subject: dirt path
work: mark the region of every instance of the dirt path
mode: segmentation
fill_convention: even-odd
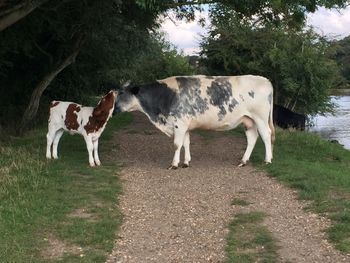
[[[191,139],[192,160],[190,168],[170,171],[164,169],[170,164],[173,153],[172,140],[154,128],[143,115],[135,114],[135,122],[126,129],[115,136],[120,148],[115,152],[117,160],[122,160],[125,165],[121,176],[124,192],[120,200],[120,207],[125,217],[113,250],[106,262],[157,262],[161,263],[174,262],[223,262],[225,258],[225,238],[228,232],[227,227],[236,212],[262,211],[269,215],[264,223],[279,241],[281,259],[293,262],[321,263],[350,262],[350,256],[343,255],[334,249],[325,237],[324,231],[329,224],[327,220],[311,213],[307,213],[302,209],[306,204],[296,200],[296,193],[249,166],[238,168],[233,165],[239,162],[245,147],[245,139],[228,137],[220,133],[214,133],[214,138],[207,141],[192,132]],[[234,198],[240,198],[253,203],[246,207],[232,206],[231,203]]]

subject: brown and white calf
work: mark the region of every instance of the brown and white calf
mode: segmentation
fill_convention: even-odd
[[[98,154],[98,141],[100,136],[105,128],[107,122],[112,115],[116,97],[116,93],[111,90],[101,99],[96,107],[86,107],[72,102],[58,101],[52,101],[50,107],[50,114],[48,122],[47,144],[46,157],[49,159],[53,158],[56,159],[58,158],[57,150],[59,141],[65,130],[71,134],[80,134],[84,137],[89,155],[89,162],[90,166],[101,165]],[[51,153],[51,145],[52,147],[52,156]]]

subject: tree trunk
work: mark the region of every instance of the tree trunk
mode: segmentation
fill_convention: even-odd
[[[0,32],[18,21],[30,13],[35,9],[48,0],[23,0],[22,2],[4,9],[5,10],[0,10]]]
[[[30,122],[33,120],[37,113],[39,106],[40,100],[42,95],[45,90],[56,76],[64,69],[68,66],[73,63],[80,50],[80,45],[77,45],[73,52],[68,56],[59,64],[46,75],[37,85],[32,93],[31,98],[27,107],[25,111],[20,124],[19,133],[22,134]],[[78,41],[81,42],[81,39]]]

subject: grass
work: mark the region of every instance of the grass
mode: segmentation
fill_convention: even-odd
[[[252,212],[250,213],[244,213],[235,215],[229,226],[229,234],[227,238],[227,245],[226,249],[227,255],[226,263],[252,263],[256,262],[269,263],[279,262],[277,250],[278,248],[275,240],[265,226],[262,226],[261,224],[266,214],[259,212]]]
[[[246,206],[250,205],[251,203],[245,200],[237,198],[235,198],[231,203],[231,205]]]
[[[244,137],[245,139],[245,134],[244,130],[242,126],[240,126],[235,129],[227,131],[218,131],[214,132],[210,130],[198,129],[196,129],[192,132],[200,136],[205,144],[209,144],[216,136],[228,135],[232,135],[236,137],[242,138]]]
[[[328,231],[329,239],[334,242],[336,248],[344,252],[350,253],[350,151],[346,150],[339,145],[321,139],[316,135],[303,132],[278,130],[274,150],[274,157],[272,165],[263,165],[264,148],[260,139],[253,153],[252,158],[253,163],[289,186],[298,190],[300,199],[311,200],[309,209],[327,217],[332,220],[332,225]]]
[[[111,119],[100,140],[100,155],[103,166],[91,169],[88,165],[88,156],[84,140],[81,136],[70,136],[66,134],[62,137],[59,147],[60,159],[53,161],[46,161],[45,157],[46,129],[41,129],[34,131],[22,138],[15,138],[0,147],[0,262],[104,262],[108,253],[112,249],[116,231],[121,222],[121,215],[117,207],[118,196],[121,190],[117,174],[119,169],[118,164],[114,161],[109,161],[107,157],[111,154],[111,149],[116,146],[110,145],[110,140],[114,131],[131,122],[132,118],[128,113]],[[50,253],[58,248],[52,247],[52,240],[58,241],[60,245],[67,248],[66,252],[53,257]],[[79,248],[75,253],[71,247]],[[79,215],[79,211],[84,211],[83,215]]]

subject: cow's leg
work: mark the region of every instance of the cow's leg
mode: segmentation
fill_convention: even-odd
[[[180,159],[180,155],[181,149],[184,143],[184,141],[185,135],[187,131],[187,128],[177,125],[177,128],[175,128],[174,136],[174,140],[175,152],[172,163],[168,168],[169,170],[172,169],[177,169]]]
[[[254,148],[258,137],[258,133],[256,125],[254,123],[254,125],[246,129],[245,134],[246,134],[247,142],[247,147],[242,159],[241,164],[240,162],[239,166],[244,166],[249,160],[252,152]]]
[[[56,130],[55,130],[51,127],[50,126],[47,134],[46,136],[47,138],[46,158],[49,159],[53,158],[52,157],[51,152],[51,146],[54,140],[56,132]]]
[[[100,159],[99,161],[98,148],[98,139],[94,141],[93,142],[93,149],[95,164],[98,166],[102,165],[101,164]]]
[[[53,145],[52,149],[53,153],[52,154],[54,159],[57,159],[58,157],[57,150],[60,139],[62,136],[64,131],[63,129],[56,131],[55,137],[53,141]]]
[[[182,167],[185,168],[189,167],[189,164],[191,160],[190,149],[190,136],[189,131],[187,131],[184,138],[184,144],[183,142],[185,152],[184,159],[184,163]]]
[[[271,163],[272,159],[272,152],[271,135],[271,131],[270,129],[267,120],[266,122],[260,119],[257,119],[253,121],[255,121],[260,135],[264,143],[265,147],[265,162],[267,163]]]
[[[95,164],[93,156],[93,149],[94,149],[93,145],[92,138],[88,136],[84,136],[84,137],[86,144],[88,152],[89,158],[89,163],[91,167],[95,166]]]

